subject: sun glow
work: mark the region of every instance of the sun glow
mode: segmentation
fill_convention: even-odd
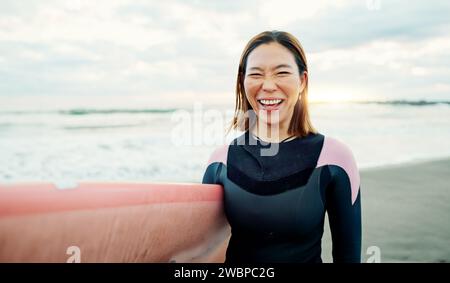
[[[363,100],[364,98],[353,90],[340,89],[336,88],[325,89],[321,89],[313,89],[309,91],[308,96],[309,101],[314,103],[321,102],[341,102],[352,101]]]

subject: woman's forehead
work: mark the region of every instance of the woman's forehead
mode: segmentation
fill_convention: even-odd
[[[255,67],[266,69],[272,69],[276,68],[281,65],[284,67],[288,66],[293,67],[295,66],[295,60],[294,56],[288,49],[283,46],[279,44],[263,44],[254,49],[249,55],[247,59],[247,68],[249,69]]]

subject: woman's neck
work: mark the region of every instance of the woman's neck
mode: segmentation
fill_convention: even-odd
[[[278,143],[287,139],[293,136],[288,134],[287,128],[281,127],[280,128],[278,124],[273,126],[265,124],[264,122],[262,125],[257,125],[250,129],[250,133],[257,137],[261,140],[267,142],[274,143]]]

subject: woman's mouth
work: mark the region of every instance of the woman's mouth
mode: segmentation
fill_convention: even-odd
[[[285,101],[282,99],[258,99],[258,105],[261,106],[262,109],[268,111],[278,110],[281,106],[281,104]]]

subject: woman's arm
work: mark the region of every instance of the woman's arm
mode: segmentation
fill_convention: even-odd
[[[360,175],[353,155],[350,149],[343,143],[335,138],[325,137],[323,147],[317,163],[317,167],[324,167],[324,170],[328,169],[330,179],[326,186],[325,199],[325,204],[328,215],[333,245],[333,262],[361,262],[361,217],[360,194]]]
[[[360,188],[358,184],[357,190],[354,201],[352,201],[352,193],[349,176],[343,168],[335,165],[328,165],[332,179],[326,191],[326,204],[329,222],[332,238],[333,248],[332,252],[333,256],[333,262],[361,262],[361,221]]]

